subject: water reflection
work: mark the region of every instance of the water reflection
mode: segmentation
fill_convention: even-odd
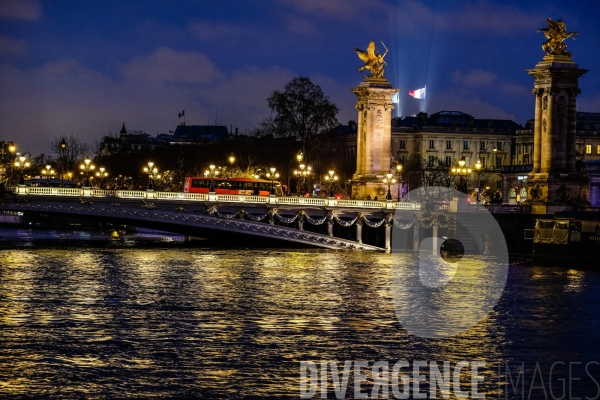
[[[397,320],[392,299],[392,259],[389,255],[361,252],[216,249],[22,248],[0,250],[0,317],[3,339],[0,345],[0,378],[3,393],[36,395],[47,394],[60,397],[147,396],[203,395],[207,397],[266,396],[298,397],[299,389],[299,361],[360,360],[395,362],[399,360],[486,361],[491,367],[484,369],[486,379],[479,389],[490,396],[498,393],[497,372],[493,364],[503,360],[544,361],[600,358],[596,334],[600,320],[596,312],[600,275],[592,272],[512,264],[504,296],[490,314],[481,322],[460,335],[445,339],[421,339],[408,334]],[[444,311],[444,304],[453,300],[456,293],[437,300],[440,312],[475,312],[467,307]]]

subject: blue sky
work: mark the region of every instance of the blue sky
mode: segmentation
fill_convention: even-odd
[[[296,75],[309,76],[341,110],[338,116],[341,124],[356,118],[355,96],[350,90],[364,79],[357,69],[362,65],[352,48],[365,48],[372,39],[382,51],[381,41],[389,48],[385,75],[400,91],[400,104],[394,114],[407,115],[420,111],[460,110],[480,118],[509,118],[522,124],[534,115],[533,80],[525,71],[542,59],[544,35],[535,31],[546,26],[546,17],[565,20],[568,30],[581,31],[575,40],[568,40],[568,49],[580,67],[591,70],[580,79],[579,110],[600,112],[600,33],[597,22],[600,17],[600,1],[592,0],[571,2],[555,1],[362,0],[140,1],[78,1],[0,0],[0,140],[14,140],[21,151],[44,152],[51,137],[74,133],[89,143],[111,132],[118,132],[124,120],[128,129],[155,134],[174,130],[179,122],[176,114],[185,108],[186,124],[219,124],[236,127],[242,132],[251,129],[270,112],[266,100],[273,90],[279,90]],[[410,98],[406,92],[428,85],[427,101]]]

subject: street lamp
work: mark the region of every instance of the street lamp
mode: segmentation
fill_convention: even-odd
[[[329,170],[327,175],[325,176],[325,180],[329,182],[330,184],[329,192],[329,196],[330,198],[334,198],[334,191],[333,189],[335,184],[338,180],[338,176],[336,175],[334,170]]]
[[[228,158],[228,162],[230,163],[230,169],[232,171],[227,174],[229,175],[227,176],[231,177],[231,172],[234,172],[233,171],[233,165],[235,162],[235,157],[232,153]]]
[[[27,160],[25,156],[20,156],[18,162],[17,160],[14,164],[19,170],[20,168],[20,176],[19,183],[20,185],[24,185],[24,170],[25,168],[29,168],[30,164],[28,160]]]
[[[148,161],[147,167],[144,167],[143,171],[148,174],[148,183],[147,190],[153,190],[153,181],[154,179],[159,177],[158,174],[158,168],[156,167],[155,166],[154,162],[150,161],[149,163]]]
[[[391,173],[387,173],[386,176],[387,177],[383,179],[384,184],[387,184],[388,186],[388,190],[386,195],[386,199],[387,201],[391,201],[392,200],[391,189],[391,185],[395,183],[396,183],[396,179],[392,178],[393,176],[393,174]]]
[[[214,177],[218,176],[219,172],[218,169],[216,169],[215,165],[211,164],[208,168],[210,169],[205,171],[204,175],[211,178],[210,188],[209,189],[210,193],[214,193],[215,192],[214,183]]]
[[[276,195],[274,187],[274,180],[279,177],[279,173],[276,172],[276,168],[274,167],[269,168],[270,172],[271,173],[267,173],[267,177],[272,179],[271,180],[272,184],[271,185],[271,190],[270,194],[271,196],[275,196]]]
[[[95,169],[95,165],[92,164],[90,159],[88,158],[90,157],[86,157],[84,161],[80,166],[81,171],[85,174],[85,179],[84,186],[86,187],[90,187],[90,182],[89,173]]]
[[[481,203],[481,194],[482,190],[481,185],[481,180],[482,176],[485,180],[485,175],[483,170],[483,166],[480,158],[479,155],[481,152],[486,152],[489,148],[485,148],[478,153],[478,155],[477,161],[475,165],[475,170],[477,174],[478,178],[477,189],[477,203]],[[494,145],[492,150],[494,154],[497,152],[497,149]]]
[[[458,166],[453,166],[450,171],[451,174],[457,176],[459,179],[459,190],[466,194],[467,188],[467,182],[466,177],[472,173],[471,168],[464,167],[466,163],[463,157],[458,163]]]
[[[8,150],[11,155],[11,161],[10,159],[11,169],[11,186],[13,182],[13,166],[15,159],[16,146],[14,145],[12,141],[10,142],[8,142]]]
[[[294,171],[295,175],[300,176],[303,178],[302,187],[303,192],[306,192],[306,177],[311,175],[310,174],[312,173],[312,169],[311,166],[306,166],[305,164],[301,164],[299,165],[300,171]]]
[[[104,180],[107,176],[108,178],[108,171],[107,173],[104,167],[100,167],[99,170],[99,172],[96,172],[96,178],[97,176],[100,180],[99,186],[102,188],[103,186]]]
[[[397,200],[400,201],[401,201],[403,195],[402,190],[402,177],[401,172],[403,168],[403,167],[400,163],[396,164],[396,168],[398,187],[398,193]]]
[[[65,153],[67,145],[66,140],[65,142],[64,136],[61,140],[60,144],[61,154],[61,187],[64,187],[64,177],[66,160],[65,157]]]
[[[43,168],[42,171],[42,176],[46,175],[46,185],[49,186],[49,179],[51,175],[53,176],[55,172],[52,168],[51,165],[46,165],[44,170]]]

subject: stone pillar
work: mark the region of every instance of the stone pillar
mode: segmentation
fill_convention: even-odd
[[[566,167],[568,172],[572,173],[576,173],[576,97],[580,92],[579,88],[573,91],[569,97],[568,114],[568,128],[566,140]]]
[[[542,151],[541,158],[541,165],[540,172],[547,174],[550,170],[552,165],[551,164],[553,160],[553,141],[555,140],[553,137],[553,116],[554,97],[553,93],[547,91],[544,95],[544,101],[547,105],[542,114],[542,138],[541,147]]]
[[[547,55],[534,68],[526,71],[535,78],[534,91],[536,95],[536,107],[534,131],[534,167],[528,178],[529,193],[527,203],[532,204],[532,212],[547,214],[570,209],[574,206],[584,206],[589,204],[585,196],[588,179],[576,171],[575,164],[576,118],[576,97],[579,92],[578,79],[588,70],[579,69],[577,63],[573,62],[569,52],[564,55]]]
[[[382,181],[384,176],[390,171],[391,163],[391,114],[394,107],[391,97],[398,92],[385,78],[366,77],[365,81],[352,91],[358,96],[356,107],[358,111],[357,150],[357,169],[352,179],[353,193],[359,198],[365,198],[369,193],[372,197],[379,195],[378,190],[383,187]]]
[[[542,126],[538,123],[534,123],[534,137],[533,160],[533,173],[540,173],[541,161],[541,138]],[[543,90],[537,89],[532,90],[536,96],[535,117],[535,121],[542,121],[542,104]]]
[[[414,251],[418,251],[420,246],[419,229],[418,216],[415,216],[415,219],[413,225],[413,249]]]
[[[363,223],[362,219],[357,219],[356,224],[356,242],[360,244],[361,242],[362,244],[362,227]]]
[[[385,252],[390,254],[391,250],[391,230],[393,223],[394,214],[390,213],[387,213],[385,219]]]
[[[327,217],[327,228],[328,236],[333,237],[333,226],[334,224],[333,211],[329,211]]]
[[[433,224],[433,237],[432,242],[433,252],[438,253],[438,228],[439,228],[436,220]]]

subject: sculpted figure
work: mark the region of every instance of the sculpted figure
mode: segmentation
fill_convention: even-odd
[[[571,36],[574,40],[574,35],[579,34],[579,32],[566,32],[566,25],[562,20],[558,20],[555,22],[550,18],[547,19],[548,27],[540,29],[536,32],[543,32],[548,40],[542,45],[542,49],[549,55],[561,55],[571,57],[572,53],[566,51],[567,46],[562,42]]]
[[[354,50],[365,64],[358,69],[362,73],[365,69],[370,71],[372,77],[377,78],[383,78],[384,69],[384,65],[387,65],[384,60],[384,58],[388,51],[387,47],[382,43],[386,50],[384,54],[382,55],[378,52],[375,51],[375,45],[373,41],[371,41],[366,51],[361,50],[356,47]]]

